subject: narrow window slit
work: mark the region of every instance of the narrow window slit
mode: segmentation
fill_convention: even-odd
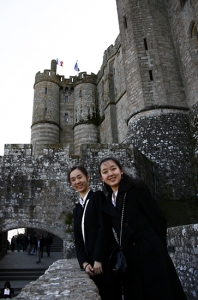
[[[124,24],[125,30],[128,26],[127,23],[127,19],[125,15],[124,18]]]
[[[148,50],[148,47],[146,38],[144,38],[144,44],[145,50]]]
[[[153,81],[153,75],[152,70],[149,70],[149,73],[150,81]]]

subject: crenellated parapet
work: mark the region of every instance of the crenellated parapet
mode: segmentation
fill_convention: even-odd
[[[101,67],[97,75],[97,82],[99,82],[104,73],[104,69],[110,59],[118,53],[121,46],[121,41],[120,36],[119,34],[115,41],[115,43],[114,45],[110,45],[104,52],[103,58],[103,62]]]
[[[69,77],[72,78],[74,86],[77,86],[79,84],[88,83],[95,84],[96,86],[97,81],[97,77],[94,73],[88,74],[86,73],[88,72],[81,72],[77,75],[79,76]]]
[[[39,71],[35,76],[35,82],[34,86],[38,83],[44,81],[49,81],[53,82],[57,84],[61,87],[65,87],[66,85],[73,86],[73,87],[81,83],[91,83],[96,84],[97,82],[97,77],[94,73],[88,74],[86,73],[88,72],[81,72],[77,75],[79,76],[71,76],[68,78],[66,78],[62,75],[56,74],[57,73],[49,69],[45,69],[43,73],[42,73]]]
[[[59,86],[63,80],[62,76],[57,75],[56,73],[48,69],[45,69],[43,73],[39,72],[35,75],[35,82],[34,86],[38,83],[44,81],[49,81],[57,83]]]

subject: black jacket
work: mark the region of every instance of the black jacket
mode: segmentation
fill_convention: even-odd
[[[125,209],[124,216],[122,240],[122,244],[128,265],[128,268],[123,280],[124,291],[126,299],[141,300],[179,300],[186,299],[178,277],[172,262],[169,256],[166,245],[166,239],[167,223],[163,214],[147,189],[131,186],[122,180],[120,184],[116,201],[116,208],[112,205],[111,198],[111,194],[108,195],[107,200],[103,207],[103,211],[110,217],[111,225],[115,230],[118,237],[120,233],[121,213],[124,194],[126,193]]]
[[[89,199],[88,205],[87,205],[86,209],[84,222],[85,230],[85,244],[83,240],[81,225],[83,212],[81,204],[77,204],[73,211],[74,219],[74,234],[75,242],[77,257],[81,269],[83,262],[88,262],[93,265],[94,261],[102,262],[104,266],[104,264],[107,260],[108,236],[108,230],[105,229],[105,222],[103,218],[103,214],[101,209],[103,204],[106,202],[106,198],[103,192],[101,191],[94,192],[91,190],[88,195],[86,201]]]

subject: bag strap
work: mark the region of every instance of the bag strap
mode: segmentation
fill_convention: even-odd
[[[87,199],[85,205],[83,213],[81,225],[83,238],[84,243],[85,245],[85,234],[84,221],[86,209],[89,201],[89,199]]]
[[[126,191],[124,195],[122,210],[121,221],[120,236],[119,245],[121,248],[122,235],[123,221],[124,215],[125,203],[126,195]]]

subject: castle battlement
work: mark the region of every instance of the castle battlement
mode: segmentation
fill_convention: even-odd
[[[96,84],[96,81],[97,77],[94,73],[88,74],[86,73],[88,72],[80,72],[78,76],[73,77],[75,86],[79,84],[85,83],[89,83]]]
[[[47,69],[42,73],[39,71],[35,76],[35,85],[40,82],[45,81],[52,81],[58,84],[59,86],[62,81],[64,77],[57,74],[55,74],[57,73],[51,70]]]
[[[96,80],[97,76],[93,73],[89,74],[86,73],[88,72],[81,72],[77,75],[79,76],[70,76],[69,78],[65,78],[64,75],[60,75],[53,71],[49,69],[45,69],[42,74],[40,71],[36,73],[35,78],[35,85],[40,82],[45,81],[51,81],[58,84],[59,86],[63,86],[64,87],[67,85],[72,85],[74,86],[83,83],[91,83],[96,84]]]
[[[121,46],[121,39],[119,34],[115,41],[114,45],[110,45],[104,52],[103,57],[103,62],[99,72],[98,72],[97,77],[97,81],[98,83],[103,75],[104,71],[104,69],[110,59],[117,54]]]

